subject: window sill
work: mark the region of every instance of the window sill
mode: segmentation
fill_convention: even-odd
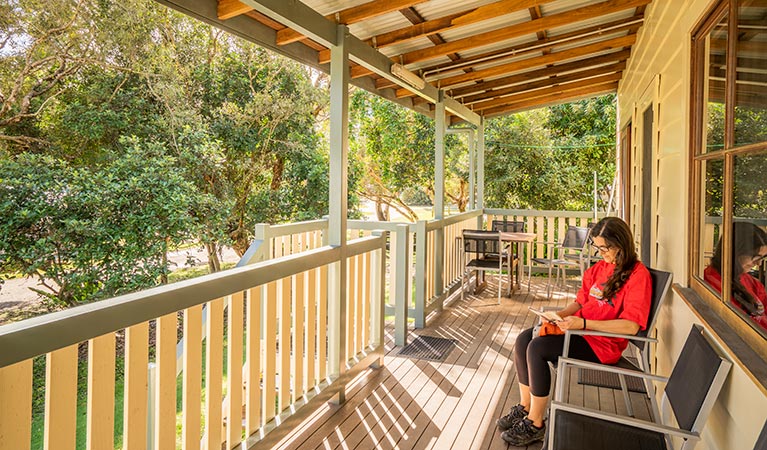
[[[675,282],[673,289],[685,302],[693,312],[704,324],[716,339],[728,352],[734,359],[733,363],[741,367],[760,389],[764,395],[767,395],[767,361],[729,325],[722,318],[719,313],[691,288],[686,288]],[[764,347],[764,342],[754,344]]]

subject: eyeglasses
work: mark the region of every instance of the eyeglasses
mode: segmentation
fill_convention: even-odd
[[[602,246],[598,246],[593,243],[593,241],[589,242],[590,246],[596,251],[600,252],[601,253],[605,253],[611,250],[611,249],[615,247],[611,245]]]
[[[755,255],[754,254],[751,258],[751,263],[755,265],[761,264],[762,261],[766,258],[767,258],[767,254],[763,255],[759,254]]]

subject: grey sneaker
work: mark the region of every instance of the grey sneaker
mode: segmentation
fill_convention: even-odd
[[[510,428],[517,422],[521,420],[527,416],[527,412],[522,404],[518,404],[511,408],[510,412],[506,415],[502,417],[497,420],[497,425],[500,430],[506,430]]]
[[[520,447],[526,446],[534,442],[543,440],[545,436],[545,424],[540,428],[534,426],[532,421],[526,418],[523,419],[515,423],[512,427],[501,434],[501,438],[506,442],[512,445]]]

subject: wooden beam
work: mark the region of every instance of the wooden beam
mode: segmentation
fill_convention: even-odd
[[[554,66],[554,67],[509,76],[469,86],[449,90],[448,93],[454,98],[459,98],[480,92],[538,79],[548,74],[552,75],[577,70],[584,67],[589,67],[616,62],[626,61],[630,55],[630,50],[624,50],[605,55],[584,59]]]
[[[624,61],[618,63],[587,70],[560,75],[555,72],[556,67],[548,68],[537,73],[546,73],[549,75],[543,75],[541,80],[537,81],[518,84],[510,87],[492,90],[462,98],[462,103],[469,105],[480,101],[546,87],[600,76],[617,72],[619,73],[625,70],[627,63]]]
[[[455,28],[490,19],[517,11],[533,8],[554,0],[502,0],[497,2],[430,20],[408,27],[377,35],[366,41],[376,48],[380,48],[441,32],[447,31]]]
[[[615,13],[626,9],[648,4],[651,0],[609,0],[601,3],[586,6],[546,17],[453,41],[438,46],[416,50],[400,55],[396,59],[402,64],[410,64],[440,57],[452,53],[489,45],[562,25],[569,25],[581,21],[604,15]]]
[[[564,91],[553,93],[547,96],[539,97],[483,111],[483,117],[487,118],[517,112],[574,101],[578,99],[594,97],[617,91],[618,83],[597,85],[581,89]]]
[[[509,104],[540,97],[545,97],[557,93],[588,88],[592,86],[617,82],[622,78],[622,72],[617,72],[606,75],[552,86],[537,89],[520,91],[516,94],[505,96],[495,98],[474,104],[469,107],[476,111],[481,111],[490,109]]]
[[[428,0],[378,0],[348,8],[332,14],[326,15],[325,18],[340,24],[351,24],[360,22],[366,19],[389,13],[421,3]],[[305,37],[292,29],[287,28],[277,32],[277,45],[286,45],[303,39]],[[329,61],[329,56],[327,61],[320,63],[323,64]]]
[[[246,13],[253,10],[251,6],[244,4],[238,0],[218,0],[217,5],[217,16],[219,20],[226,20]]]
[[[643,16],[632,16],[631,18],[600,25],[560,35],[553,38],[547,37],[542,41],[533,41],[520,45],[466,58],[461,58],[449,63],[445,63],[426,68],[422,68],[418,72],[430,79],[430,74],[438,76],[440,72],[445,74],[460,69],[473,69],[475,65],[486,64],[490,61],[505,58],[516,58],[532,52],[538,53],[542,52],[549,53],[554,46],[564,43],[573,44],[586,39],[593,39],[595,33],[619,32],[624,31],[632,35],[641,27]],[[380,78],[375,82],[378,89],[392,88],[397,86],[385,78]],[[627,53],[625,58],[629,58]]]
[[[574,43],[584,39],[593,39],[595,34],[605,34],[609,32],[625,31],[630,34],[634,33],[641,27],[644,15],[635,15],[631,17],[577,30],[567,33],[559,34],[553,37],[548,37],[541,41],[531,41],[526,43],[460,59],[456,61],[443,63],[421,68],[420,71],[428,76],[432,73],[449,70],[457,64],[465,64],[474,62],[478,64],[495,58],[510,57],[515,54],[519,55],[525,51],[545,49],[564,42]],[[540,47],[543,43],[547,47]]]
[[[551,64],[596,53],[626,47],[630,47],[635,41],[638,35],[628,35],[588,45],[574,48],[537,57],[520,60],[468,73],[440,79],[435,81],[438,85],[444,88],[469,81],[499,76],[511,72],[516,72],[530,68]]]

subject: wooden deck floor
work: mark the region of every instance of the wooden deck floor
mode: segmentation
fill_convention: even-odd
[[[494,422],[519,400],[512,354],[513,345],[518,334],[533,323],[534,315],[528,311],[528,306],[561,305],[573,301],[578,280],[569,280],[569,286],[556,290],[550,301],[545,297],[546,279],[534,280],[529,294],[525,286],[510,298],[503,298],[500,306],[496,304],[497,289],[493,283],[479,296],[467,295],[463,302],[459,299],[430,322],[426,329],[416,330],[414,334],[450,338],[457,341],[457,346],[442,363],[398,356],[399,348],[393,346],[391,335],[387,332],[387,351],[384,368],[364,372],[348,386],[346,402],[340,406],[326,405],[276,447],[281,450],[338,449],[414,449],[499,450],[514,449],[501,440]],[[613,412],[625,411],[620,391],[577,384],[576,377],[570,377],[569,392],[570,402]],[[637,417],[649,418],[648,403],[643,395],[631,393]],[[540,442],[527,449],[541,449]]]

